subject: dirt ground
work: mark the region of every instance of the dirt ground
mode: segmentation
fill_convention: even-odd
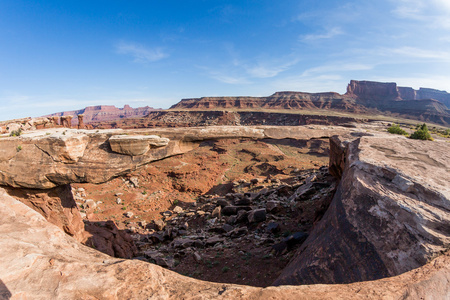
[[[172,240],[159,243],[143,242],[144,238],[157,233],[151,225],[158,219],[177,227],[183,222],[189,226],[189,234],[203,234],[206,223],[212,219],[211,213],[217,205],[217,200],[231,193],[260,193],[284,188],[286,196],[278,198],[286,202],[300,185],[305,184],[305,178],[313,176],[328,164],[328,139],[320,139],[303,141],[287,139],[281,140],[264,140],[236,139],[230,140],[207,141],[191,152],[152,163],[126,176],[116,178],[104,184],[73,184],[75,199],[86,221],[93,222],[113,220],[121,230],[127,230],[137,242],[141,251],[139,259],[154,261],[142,254],[147,250],[157,250],[169,255],[175,261],[168,268],[185,275],[209,281],[244,284],[256,286],[269,286],[293,256],[298,245],[280,254],[274,253],[273,244],[285,239],[295,232],[309,232],[330,198],[330,189],[311,199],[294,202],[294,209],[286,205],[275,213],[269,214],[266,222],[245,225],[248,231],[245,235],[231,239],[222,234],[224,241],[213,246],[200,249],[192,249],[173,250],[169,244]],[[276,233],[269,233],[264,229],[270,221],[279,223],[280,227]],[[168,216],[166,212],[172,214],[175,207],[181,207],[183,214]],[[85,204],[87,199],[92,199],[96,203],[95,208],[87,208]],[[223,216],[218,219],[218,225],[225,224],[228,220]],[[198,216],[198,210],[204,210],[206,215]],[[202,259],[196,258],[193,252],[197,252]],[[323,180],[331,179],[323,174]]]

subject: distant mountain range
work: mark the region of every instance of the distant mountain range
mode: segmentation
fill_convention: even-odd
[[[352,80],[347,87],[347,92],[343,95],[333,92],[315,93],[295,92],[291,91],[277,92],[270,96],[264,97],[208,97],[184,99],[170,108],[174,110],[191,110],[244,109],[249,110],[256,109],[284,109],[307,110],[323,109],[362,114],[381,114],[411,118],[421,121],[431,122],[446,126],[450,126],[450,93],[434,89],[422,88],[415,90],[410,87],[400,87],[395,83],[387,83],[368,81],[360,81]],[[84,114],[84,124],[107,122],[123,119],[145,117],[159,109],[149,107],[131,108],[128,104],[122,108],[106,105],[90,106],[80,110],[55,113],[47,116],[58,116],[73,115],[72,126],[78,123],[77,115]]]
[[[124,118],[136,118],[143,117],[147,115],[152,111],[159,110],[148,106],[136,108],[133,108],[126,104],[123,108],[118,108],[112,105],[101,105],[97,106],[89,106],[83,109],[71,111],[60,112],[44,116],[45,117],[58,116],[62,116],[73,115],[72,126],[78,124],[78,115],[84,115],[83,120],[85,124],[97,122],[111,121]]]
[[[369,81],[358,81],[352,80],[347,88],[347,93],[342,95],[334,92],[320,93],[289,92],[279,92],[267,97],[209,97],[184,99],[170,108],[173,109],[194,109],[198,110],[207,109],[256,109],[260,108],[271,109],[305,109],[309,110],[320,109],[326,109],[356,113],[381,113],[412,118],[422,121],[432,122],[444,125],[450,125],[450,94],[444,91],[426,88],[415,89],[408,87],[400,87],[395,83],[385,83]]]

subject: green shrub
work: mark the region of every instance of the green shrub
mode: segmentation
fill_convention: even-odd
[[[19,130],[13,130],[10,134],[10,136],[20,136],[22,132],[22,128],[17,129]]]
[[[428,130],[427,126],[425,123],[419,127],[410,137],[411,139],[430,140],[432,141],[433,139],[431,136],[431,135]]]
[[[393,123],[388,129],[387,129],[389,133],[394,134],[404,135],[408,135],[408,133],[399,126],[401,125]]]
[[[17,153],[18,152],[22,150],[22,146],[20,145],[19,144],[16,148]]]

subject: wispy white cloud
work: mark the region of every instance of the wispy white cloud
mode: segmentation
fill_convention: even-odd
[[[398,54],[403,56],[407,56],[411,57],[429,59],[436,59],[440,61],[445,61],[450,62],[450,52],[448,51],[439,51],[423,49],[411,47],[400,47],[402,48],[391,49],[392,53]]]
[[[335,63],[316,67],[305,70],[302,74],[302,76],[310,76],[314,74],[326,74],[334,72],[358,71],[367,70],[372,70],[375,66],[370,64],[354,63],[347,63],[343,62],[341,63]]]
[[[406,47],[392,48],[381,48],[375,49],[370,53],[373,55],[385,56],[389,56],[393,58],[398,62],[412,59],[416,61],[435,61],[444,63],[445,62],[450,62],[450,51],[432,50],[421,48],[405,46]]]
[[[121,41],[116,45],[116,49],[117,53],[131,56],[135,59],[132,61],[139,63],[147,63],[161,60],[169,56],[168,53],[164,52],[163,48],[158,47],[154,48],[148,48],[136,43],[127,42]]]
[[[343,30],[339,27],[335,27],[328,29],[326,32],[317,34],[310,34],[299,37],[304,41],[312,41],[317,40],[328,39],[344,34]]]
[[[279,62],[278,60],[274,60],[270,61],[270,60],[259,61],[255,64],[251,64],[243,65],[248,75],[255,78],[270,78],[274,77],[290,68],[295,65],[299,62],[299,58],[293,58],[285,62]]]
[[[422,22],[424,26],[442,29],[450,29],[450,1],[446,0],[390,0],[395,3],[395,7],[392,11],[394,15],[400,18]]]
[[[251,82],[248,78],[240,76],[236,76],[219,72],[215,71],[210,71],[209,73],[211,78],[212,78],[221,82],[229,84],[250,84]]]

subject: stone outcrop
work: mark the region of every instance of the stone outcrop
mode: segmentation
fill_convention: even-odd
[[[66,128],[71,128],[72,126],[72,122],[73,116],[71,115],[64,115],[66,116],[61,116],[60,121],[61,119],[61,125]]]
[[[450,157],[449,144],[444,142],[427,142],[380,134],[380,135],[342,138],[332,137],[331,142],[330,173],[340,177],[340,183],[328,211],[299,250],[298,255],[288,266],[276,281],[275,285],[288,284],[343,283],[371,280],[398,275],[427,264],[435,257],[448,250],[450,243],[450,172],[448,165]]]
[[[39,118],[27,118],[17,119],[5,121],[0,121],[0,134],[8,133],[12,133],[12,131],[18,131],[16,130],[26,131],[39,129],[46,128],[52,128],[57,127],[58,123],[52,118],[41,117]]]
[[[78,122],[78,129],[85,129],[84,119],[84,115],[83,114],[79,114],[78,116],[77,114]]]
[[[116,176],[126,173],[142,165],[171,156],[180,154],[198,147],[200,141],[210,139],[233,138],[248,138],[261,139],[266,137],[273,138],[285,138],[290,135],[301,138],[322,137],[328,137],[334,134],[345,132],[349,130],[341,127],[288,127],[284,128],[276,127],[262,127],[217,126],[219,127],[197,128],[147,129],[141,132],[148,135],[125,135],[126,131],[118,130],[106,131],[95,131],[59,129],[55,130],[33,132],[24,134],[19,137],[7,137],[0,139],[0,185],[7,185],[13,187],[35,188],[44,189],[75,182],[96,183],[105,182]]]
[[[80,244],[57,227],[46,221],[42,216],[25,205],[9,196],[0,188],[0,253],[0,298],[5,299],[27,298],[40,299],[221,299],[365,299],[369,298],[384,299],[416,299],[423,298],[444,299],[450,292],[448,283],[450,279],[450,256],[445,253],[425,266],[398,276],[381,280],[343,285],[326,285],[294,286],[259,288],[238,285],[214,283],[197,280],[174,273],[158,266],[137,260],[129,260],[117,259]]]
[[[154,148],[167,146],[170,140],[166,138],[162,138],[158,136],[154,135],[118,135],[114,135],[109,138],[109,143],[113,152],[134,156],[141,155],[145,154],[150,148]]]
[[[7,193],[41,214],[47,221],[57,226],[70,236],[74,237],[77,241],[82,242],[87,238],[84,228],[85,227],[79,211],[73,198],[70,186],[68,184],[47,190],[28,189],[6,188],[5,189]]]
[[[379,100],[396,100],[394,99],[400,100],[401,97],[397,87],[397,83],[387,83],[368,81],[360,81],[352,80],[347,87],[347,95],[355,95],[362,99],[370,99],[375,98]]]

